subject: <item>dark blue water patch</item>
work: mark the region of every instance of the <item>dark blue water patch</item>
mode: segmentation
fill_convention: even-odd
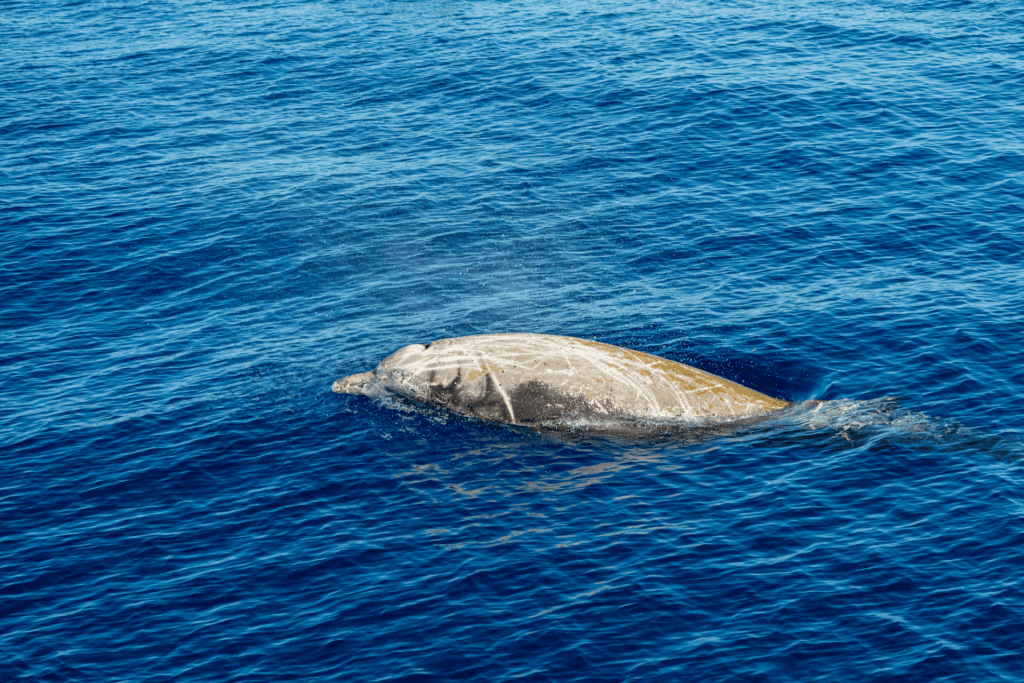
[[[829,2],[570,5],[467,3],[144,5],[10,4],[0,34],[0,356],[5,386],[0,396],[0,635],[4,680],[773,680],[1019,680],[1021,516],[1022,269],[1020,4]],[[632,440],[583,430],[541,433],[483,422],[413,404],[331,394],[334,379],[371,368],[397,348],[453,335],[540,331],[613,343],[690,364],[799,404],[778,419],[713,431],[665,430]]]

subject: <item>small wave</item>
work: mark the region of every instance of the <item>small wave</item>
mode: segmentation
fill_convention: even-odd
[[[880,398],[863,400],[841,399],[826,401],[806,401],[797,403],[778,414],[779,428],[795,428],[832,437],[844,441],[851,446],[883,444],[903,445],[928,444],[953,451],[976,450],[990,453],[999,460],[1015,461],[1024,456],[1024,448],[1018,439],[983,432],[964,425],[956,419],[936,417],[904,407],[902,396],[885,396]]]

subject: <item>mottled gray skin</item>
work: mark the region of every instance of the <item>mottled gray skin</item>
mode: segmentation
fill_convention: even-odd
[[[666,359],[597,342],[549,335],[510,334],[463,337],[407,346],[383,360],[374,370],[339,379],[332,388],[337,393],[374,394],[383,390],[483,419],[534,426],[572,418],[738,418],[761,415],[788,405],[785,401],[774,399],[710,373]]]

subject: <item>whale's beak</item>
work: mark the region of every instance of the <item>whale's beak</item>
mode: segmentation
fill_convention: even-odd
[[[373,371],[366,372],[354,374],[340,379],[333,383],[332,387],[332,391],[336,393],[359,394],[366,394],[366,387],[374,377]]]

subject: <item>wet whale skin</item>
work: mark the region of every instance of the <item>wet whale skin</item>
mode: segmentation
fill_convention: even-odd
[[[415,344],[404,347],[382,361],[374,370],[339,379],[332,388],[337,393],[369,394],[381,387],[408,398],[438,405],[474,417],[515,424],[534,425],[572,417],[596,416],[662,418],[737,418],[764,414],[789,405],[786,401],[773,398],[711,373],[663,358],[595,341],[541,334],[499,334],[442,339],[427,345]]]

